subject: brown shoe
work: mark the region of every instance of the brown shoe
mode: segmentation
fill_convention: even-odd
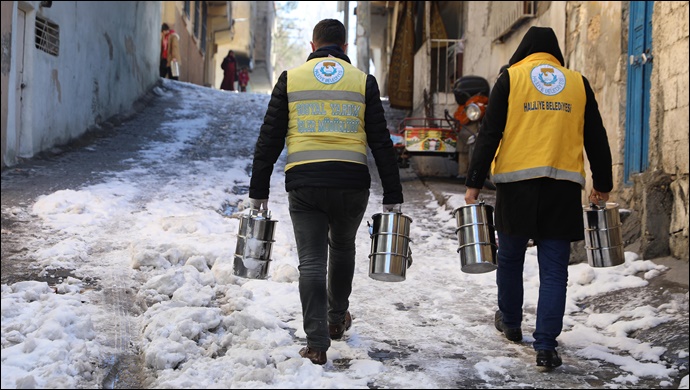
[[[331,340],[336,340],[341,339],[345,331],[350,329],[352,322],[352,318],[348,310],[342,323],[338,324],[329,324],[329,330]]]
[[[299,352],[300,356],[304,358],[308,358],[313,364],[322,365],[327,362],[327,358],[326,351],[317,351],[307,346],[302,348]]]

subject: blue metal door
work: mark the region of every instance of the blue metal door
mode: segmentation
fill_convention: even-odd
[[[652,68],[652,19],[653,1],[630,1],[628,57],[627,88],[625,156],[624,172],[625,176],[625,183],[630,184],[632,174],[646,171],[648,165],[650,94],[650,79]]]

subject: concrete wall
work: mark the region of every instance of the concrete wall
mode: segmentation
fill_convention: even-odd
[[[516,30],[502,42],[495,42],[490,32],[493,26],[491,16],[494,12],[492,7],[499,7],[501,2],[483,1],[465,1],[465,41],[463,70],[465,75],[476,75],[486,78],[492,86],[495,82],[500,68],[507,63],[530,26],[551,27],[555,32],[563,51],[564,49],[566,30],[566,2],[539,2],[538,15]]]
[[[383,12],[373,12],[370,16],[371,25],[370,28],[371,33],[369,45],[370,47],[370,57],[374,64],[374,68],[370,70],[378,82],[381,91],[387,91],[386,80],[384,76],[388,71],[388,54],[386,45],[387,33],[387,15]],[[379,9],[372,6],[372,11]]]
[[[270,93],[275,82],[272,78],[274,61],[271,54],[273,29],[275,21],[275,9],[273,1],[256,2],[257,11],[258,12],[255,30],[256,31],[255,40],[254,65],[251,76],[254,82],[250,86],[252,91],[258,92],[265,91]]]
[[[3,169],[5,166],[5,155],[7,139],[8,103],[8,93],[11,64],[12,36],[12,18],[14,2],[8,1],[2,1],[0,4],[0,46],[2,55],[1,59],[0,74],[0,83],[1,87],[0,106],[1,139],[0,160]]]
[[[9,61],[8,85],[16,85],[19,75],[18,64],[23,63],[23,81],[25,88],[20,93],[14,88],[3,88],[3,95],[7,90],[7,99],[3,98],[3,106],[7,101],[7,123],[3,122],[3,136],[7,136],[4,153],[4,164],[13,165],[21,158],[27,158],[56,145],[65,144],[81,135],[92,126],[131,109],[133,102],[150,89],[158,79],[160,40],[160,2],[134,1],[79,2],[75,1],[53,2],[50,8],[40,7],[40,1],[12,2],[12,29],[16,28],[18,7],[26,12],[25,40],[23,44],[14,40],[17,35],[13,30],[11,44],[6,45],[3,34],[3,48],[11,46],[8,60],[3,50],[3,79]],[[35,21],[38,14],[59,26],[59,55],[53,56],[35,47]],[[5,28],[5,2],[3,2],[3,32]],[[23,61],[16,56],[23,50]]]

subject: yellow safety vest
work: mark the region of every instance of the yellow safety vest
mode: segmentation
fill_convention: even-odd
[[[343,161],[367,165],[366,138],[364,126],[366,82],[367,75],[346,61],[332,57],[313,58],[299,67],[288,71],[287,88],[289,115],[288,130],[286,139],[287,157],[286,171],[297,165],[327,161]]]
[[[562,67],[557,59],[548,53],[536,53],[528,56],[508,69],[510,77],[510,90],[506,123],[504,133],[492,165],[492,180],[496,183],[507,183],[542,177],[573,181],[585,186],[585,179],[583,149],[584,116],[586,101],[584,85],[581,74]]]

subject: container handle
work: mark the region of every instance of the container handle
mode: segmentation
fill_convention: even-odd
[[[599,200],[598,203],[590,202],[590,207],[595,210],[598,209],[606,209],[606,201],[602,200]]]
[[[259,209],[250,209],[249,213],[250,217],[258,217],[260,216],[266,219],[270,219],[271,215],[270,211],[267,209],[257,210]]]

